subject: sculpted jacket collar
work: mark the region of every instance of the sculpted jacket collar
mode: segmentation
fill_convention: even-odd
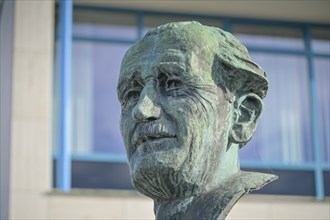
[[[240,171],[223,181],[220,186],[204,194],[194,197],[189,198],[184,201],[176,201],[155,203],[155,207],[156,219],[169,220],[169,219],[203,220],[224,220],[236,202],[244,195],[249,193],[250,191],[257,190],[276,179],[277,179],[277,175],[254,172],[248,172]]]

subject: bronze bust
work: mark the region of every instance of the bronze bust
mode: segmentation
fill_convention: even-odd
[[[154,211],[157,219],[224,219],[240,197],[252,190],[256,190],[277,178],[275,175],[240,171],[238,150],[250,140],[255,130],[263,109],[263,99],[266,95],[268,84],[264,71],[250,59],[247,49],[232,35],[218,28],[205,26],[197,22],[179,22],[166,24],[151,30],[139,41],[128,50],[122,62],[118,86],[118,95],[122,108],[121,129],[125,144],[133,185],[138,191],[154,200]]]

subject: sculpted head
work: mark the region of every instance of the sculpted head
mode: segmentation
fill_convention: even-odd
[[[196,22],[180,22],[167,24],[151,30],[139,41],[128,50],[122,62],[118,86],[118,96],[122,106],[121,129],[125,144],[131,174],[134,186],[142,193],[154,199],[168,199],[181,198],[209,190],[224,178],[239,171],[238,150],[249,141],[255,130],[262,111],[262,99],[266,94],[268,86],[264,73],[260,67],[251,61],[245,47],[230,34],[217,28],[204,26]]]

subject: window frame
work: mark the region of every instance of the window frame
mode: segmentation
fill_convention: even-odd
[[[131,45],[142,37],[145,29],[144,20],[145,16],[154,15],[160,16],[191,17],[198,19],[210,19],[217,20],[224,25],[221,28],[231,33],[233,25],[239,25],[270,26],[276,28],[293,28],[301,30],[303,34],[304,48],[300,49],[290,49],[266,47],[260,47],[246,46],[250,52],[258,52],[274,54],[280,54],[302,56],[306,58],[308,64],[309,84],[309,95],[311,106],[310,105],[312,128],[312,135],[314,158],[313,162],[301,164],[286,164],[279,162],[268,163],[257,161],[241,161],[241,167],[248,169],[264,169],[293,170],[313,171],[315,178],[315,191],[317,200],[321,200],[325,198],[324,172],[330,172],[330,166],[329,162],[323,162],[321,156],[321,147],[319,134],[317,97],[314,67],[314,59],[319,57],[330,58],[330,54],[324,53],[314,52],[312,46],[312,32],[313,28],[321,28],[330,29],[330,25],[324,24],[295,22],[272,20],[262,20],[258,19],[224,16],[207,15],[184,13],[178,13],[144,10],[139,10],[100,6],[84,5],[75,4],[73,7],[73,12],[76,10],[88,10],[108,12],[116,12],[131,13],[136,16],[136,27],[137,37],[135,40],[110,37],[90,37],[75,35],[72,36],[72,41],[79,41],[113,43]],[[71,160],[76,161],[91,161],[115,163],[126,163],[126,156],[122,154],[90,154],[84,155],[72,153]],[[57,160],[59,157],[57,153],[53,152],[53,159]],[[61,36],[56,34],[56,40]]]

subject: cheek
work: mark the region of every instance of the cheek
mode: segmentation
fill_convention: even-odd
[[[120,122],[120,128],[122,136],[123,136],[126,147],[127,147],[128,141],[131,139],[129,139],[131,131],[132,131],[133,121],[130,112],[122,112]]]
[[[195,97],[190,96],[192,97],[178,98],[172,97],[168,98],[166,103],[164,103],[164,105],[169,115],[170,115],[177,118],[182,118],[182,119],[186,118],[190,119],[195,118],[197,118],[201,116],[204,110],[203,111],[203,106],[200,101]]]
[[[167,113],[170,121],[174,122],[180,137],[183,143],[189,142],[193,139],[197,138],[200,134],[205,128],[207,124],[206,121],[205,111],[201,105],[197,102],[191,99],[175,99],[177,100],[172,99],[166,105],[168,110]]]

